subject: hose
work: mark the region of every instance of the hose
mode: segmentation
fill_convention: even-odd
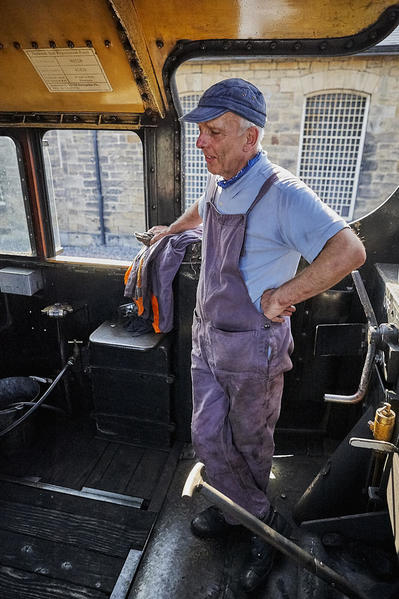
[[[0,431],[0,437],[2,437],[13,430],[23,422],[39,408],[41,404],[45,401],[54,388],[62,378],[70,366],[71,367],[74,363],[76,358],[71,357],[57,376],[49,387],[38,401],[22,416],[4,429]]]
[[[36,406],[36,402],[30,401],[32,402],[26,402],[22,401],[12,404],[11,404],[7,407],[5,411],[9,409],[11,410],[25,407],[30,406]],[[67,416],[67,413],[62,409],[55,406],[49,405],[43,405],[43,403],[40,407],[51,411],[56,412],[64,416]]]

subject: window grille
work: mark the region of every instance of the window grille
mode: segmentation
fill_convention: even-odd
[[[184,161],[185,183],[185,209],[192,205],[203,193],[205,189],[208,173],[206,162],[202,153],[196,146],[196,142],[198,135],[198,126],[194,123],[184,123]],[[184,114],[195,108],[201,96],[197,94],[182,96],[181,103]]]
[[[344,218],[351,219],[353,214],[366,127],[369,99],[368,95],[351,92],[333,91],[309,95],[305,100],[298,170],[299,177],[317,193],[319,197]]]

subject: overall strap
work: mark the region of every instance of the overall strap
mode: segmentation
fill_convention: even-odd
[[[264,196],[268,191],[272,185],[278,178],[278,177],[277,173],[273,173],[263,184],[258,193],[256,197],[246,212],[246,215],[248,215],[256,205]]]
[[[260,189],[256,197],[246,212],[246,218],[252,210],[256,205],[265,195],[273,184],[278,178],[277,173],[273,173],[263,184]],[[247,225],[245,228],[243,242],[240,254],[241,258],[245,253],[245,247],[246,237]]]

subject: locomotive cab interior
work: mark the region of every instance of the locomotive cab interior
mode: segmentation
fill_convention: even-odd
[[[190,367],[191,325],[201,261],[201,241],[189,244],[173,282],[173,328],[165,333],[151,326],[140,334],[129,326],[136,316],[130,299],[124,296],[124,275],[141,246],[133,233],[172,222],[185,210],[189,181],[185,174],[187,132],[179,119],[184,109],[178,81],[185,63],[208,65],[209,85],[224,77],[212,74],[212,61],[302,59],[350,56],[368,50],[386,38],[399,25],[399,5],[389,0],[347,2],[271,0],[197,2],[138,0],[37,1],[3,0],[0,28],[0,422],[0,596],[12,599],[59,597],[150,599],[245,598],[236,579],[245,538],[208,544],[189,535],[189,520],[206,501],[199,492],[191,501],[180,498],[184,482],[196,460],[190,443],[191,393]],[[291,540],[347,578],[355,596],[398,597],[399,508],[398,427],[391,417],[399,408],[399,190],[396,183],[379,207],[351,223],[368,251],[366,264],[333,288],[299,305],[291,321],[294,340],[293,369],[286,374],[270,487],[275,502],[292,524]],[[267,583],[252,596],[261,599],[344,598],[341,592],[284,555],[278,561]],[[388,444],[372,445],[387,422],[391,427]]]

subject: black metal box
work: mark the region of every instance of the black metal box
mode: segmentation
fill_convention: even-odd
[[[169,447],[171,443],[171,433],[173,429],[170,412],[171,396],[171,388],[174,378],[170,372],[170,337],[160,334],[151,333],[134,337],[119,325],[106,321],[90,335],[90,351],[89,356],[93,390],[94,415],[99,436],[112,440],[155,447]]]

